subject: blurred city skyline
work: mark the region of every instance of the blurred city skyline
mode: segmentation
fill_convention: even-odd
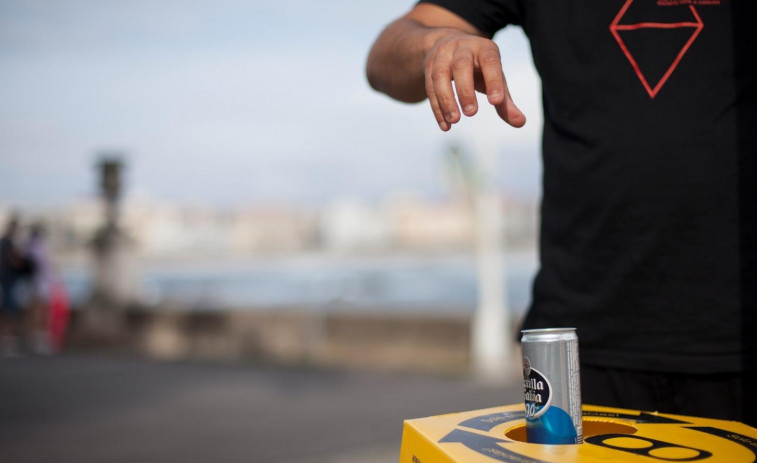
[[[325,204],[348,196],[375,201],[401,191],[428,197],[444,196],[444,155],[452,142],[472,151],[475,145],[495,147],[501,159],[493,179],[502,190],[535,197],[539,192],[539,135],[541,128],[539,85],[521,29],[508,30],[497,36],[513,97],[530,119],[525,129],[510,129],[485,106],[474,122],[465,120],[446,135],[439,131],[426,103],[404,106],[370,90],[362,71],[369,46],[384,25],[410,8],[413,2],[396,0],[375,5],[333,0],[325,4],[225,0],[209,3],[196,1],[126,2],[0,0],[0,155],[0,201],[11,207],[68,204],[96,194],[94,165],[101,150],[122,150],[125,154],[127,195],[179,202],[201,201],[214,205],[265,203]]]

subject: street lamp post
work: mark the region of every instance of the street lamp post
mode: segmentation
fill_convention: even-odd
[[[474,148],[475,181],[473,191],[473,201],[476,239],[475,248],[478,282],[478,304],[472,321],[471,334],[471,346],[473,370],[476,377],[485,381],[502,382],[512,374],[514,349],[511,334],[511,318],[507,301],[506,270],[504,254],[505,216],[502,206],[502,197],[494,180],[500,165],[500,156],[502,121],[490,114],[481,114],[471,128]]]
[[[92,289],[87,316],[87,323],[91,331],[103,336],[118,335],[123,331],[123,311],[126,306],[134,301],[136,284],[134,267],[133,245],[121,228],[119,221],[120,200],[122,192],[122,177],[124,166],[121,152],[108,152],[102,154],[97,166],[99,177],[99,190],[104,203],[103,224],[96,232],[92,241],[93,262],[92,273]]]
[[[507,289],[505,285],[505,269],[503,255],[504,216],[502,211],[500,197],[492,179],[498,163],[497,143],[491,143],[491,138],[475,137],[475,155],[471,158],[456,145],[449,147],[449,161],[455,174],[453,178],[471,207],[475,233],[474,244],[478,289],[478,304],[471,322],[471,362],[474,375],[484,381],[501,382],[507,378],[511,368],[513,350],[510,337],[511,325],[507,302]]]

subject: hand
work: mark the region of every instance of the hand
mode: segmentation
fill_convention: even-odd
[[[448,30],[431,49],[426,56],[424,64],[425,72],[425,87],[433,112],[441,130],[447,131],[461,119],[461,112],[469,117],[477,114],[478,106],[475,91],[485,93],[490,104],[494,106],[499,116],[512,127],[522,127],[526,121],[525,117],[512,101],[502,68],[498,46],[491,40],[453,29]],[[453,80],[459,101],[459,106],[452,87]]]

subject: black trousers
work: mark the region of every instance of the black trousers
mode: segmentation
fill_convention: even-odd
[[[678,374],[636,371],[581,365],[582,403],[587,404],[631,409],[738,421],[757,428],[757,371],[739,373],[713,374]]]

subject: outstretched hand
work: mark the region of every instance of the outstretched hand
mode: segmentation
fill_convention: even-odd
[[[425,76],[425,87],[434,115],[441,130],[447,131],[461,119],[461,113],[467,116],[474,116],[479,111],[475,91],[486,93],[488,102],[494,106],[500,118],[513,127],[522,127],[526,121],[524,114],[515,106],[510,95],[502,68],[499,47],[491,40],[451,29],[429,50],[424,62]],[[452,87],[454,81],[454,92]]]

